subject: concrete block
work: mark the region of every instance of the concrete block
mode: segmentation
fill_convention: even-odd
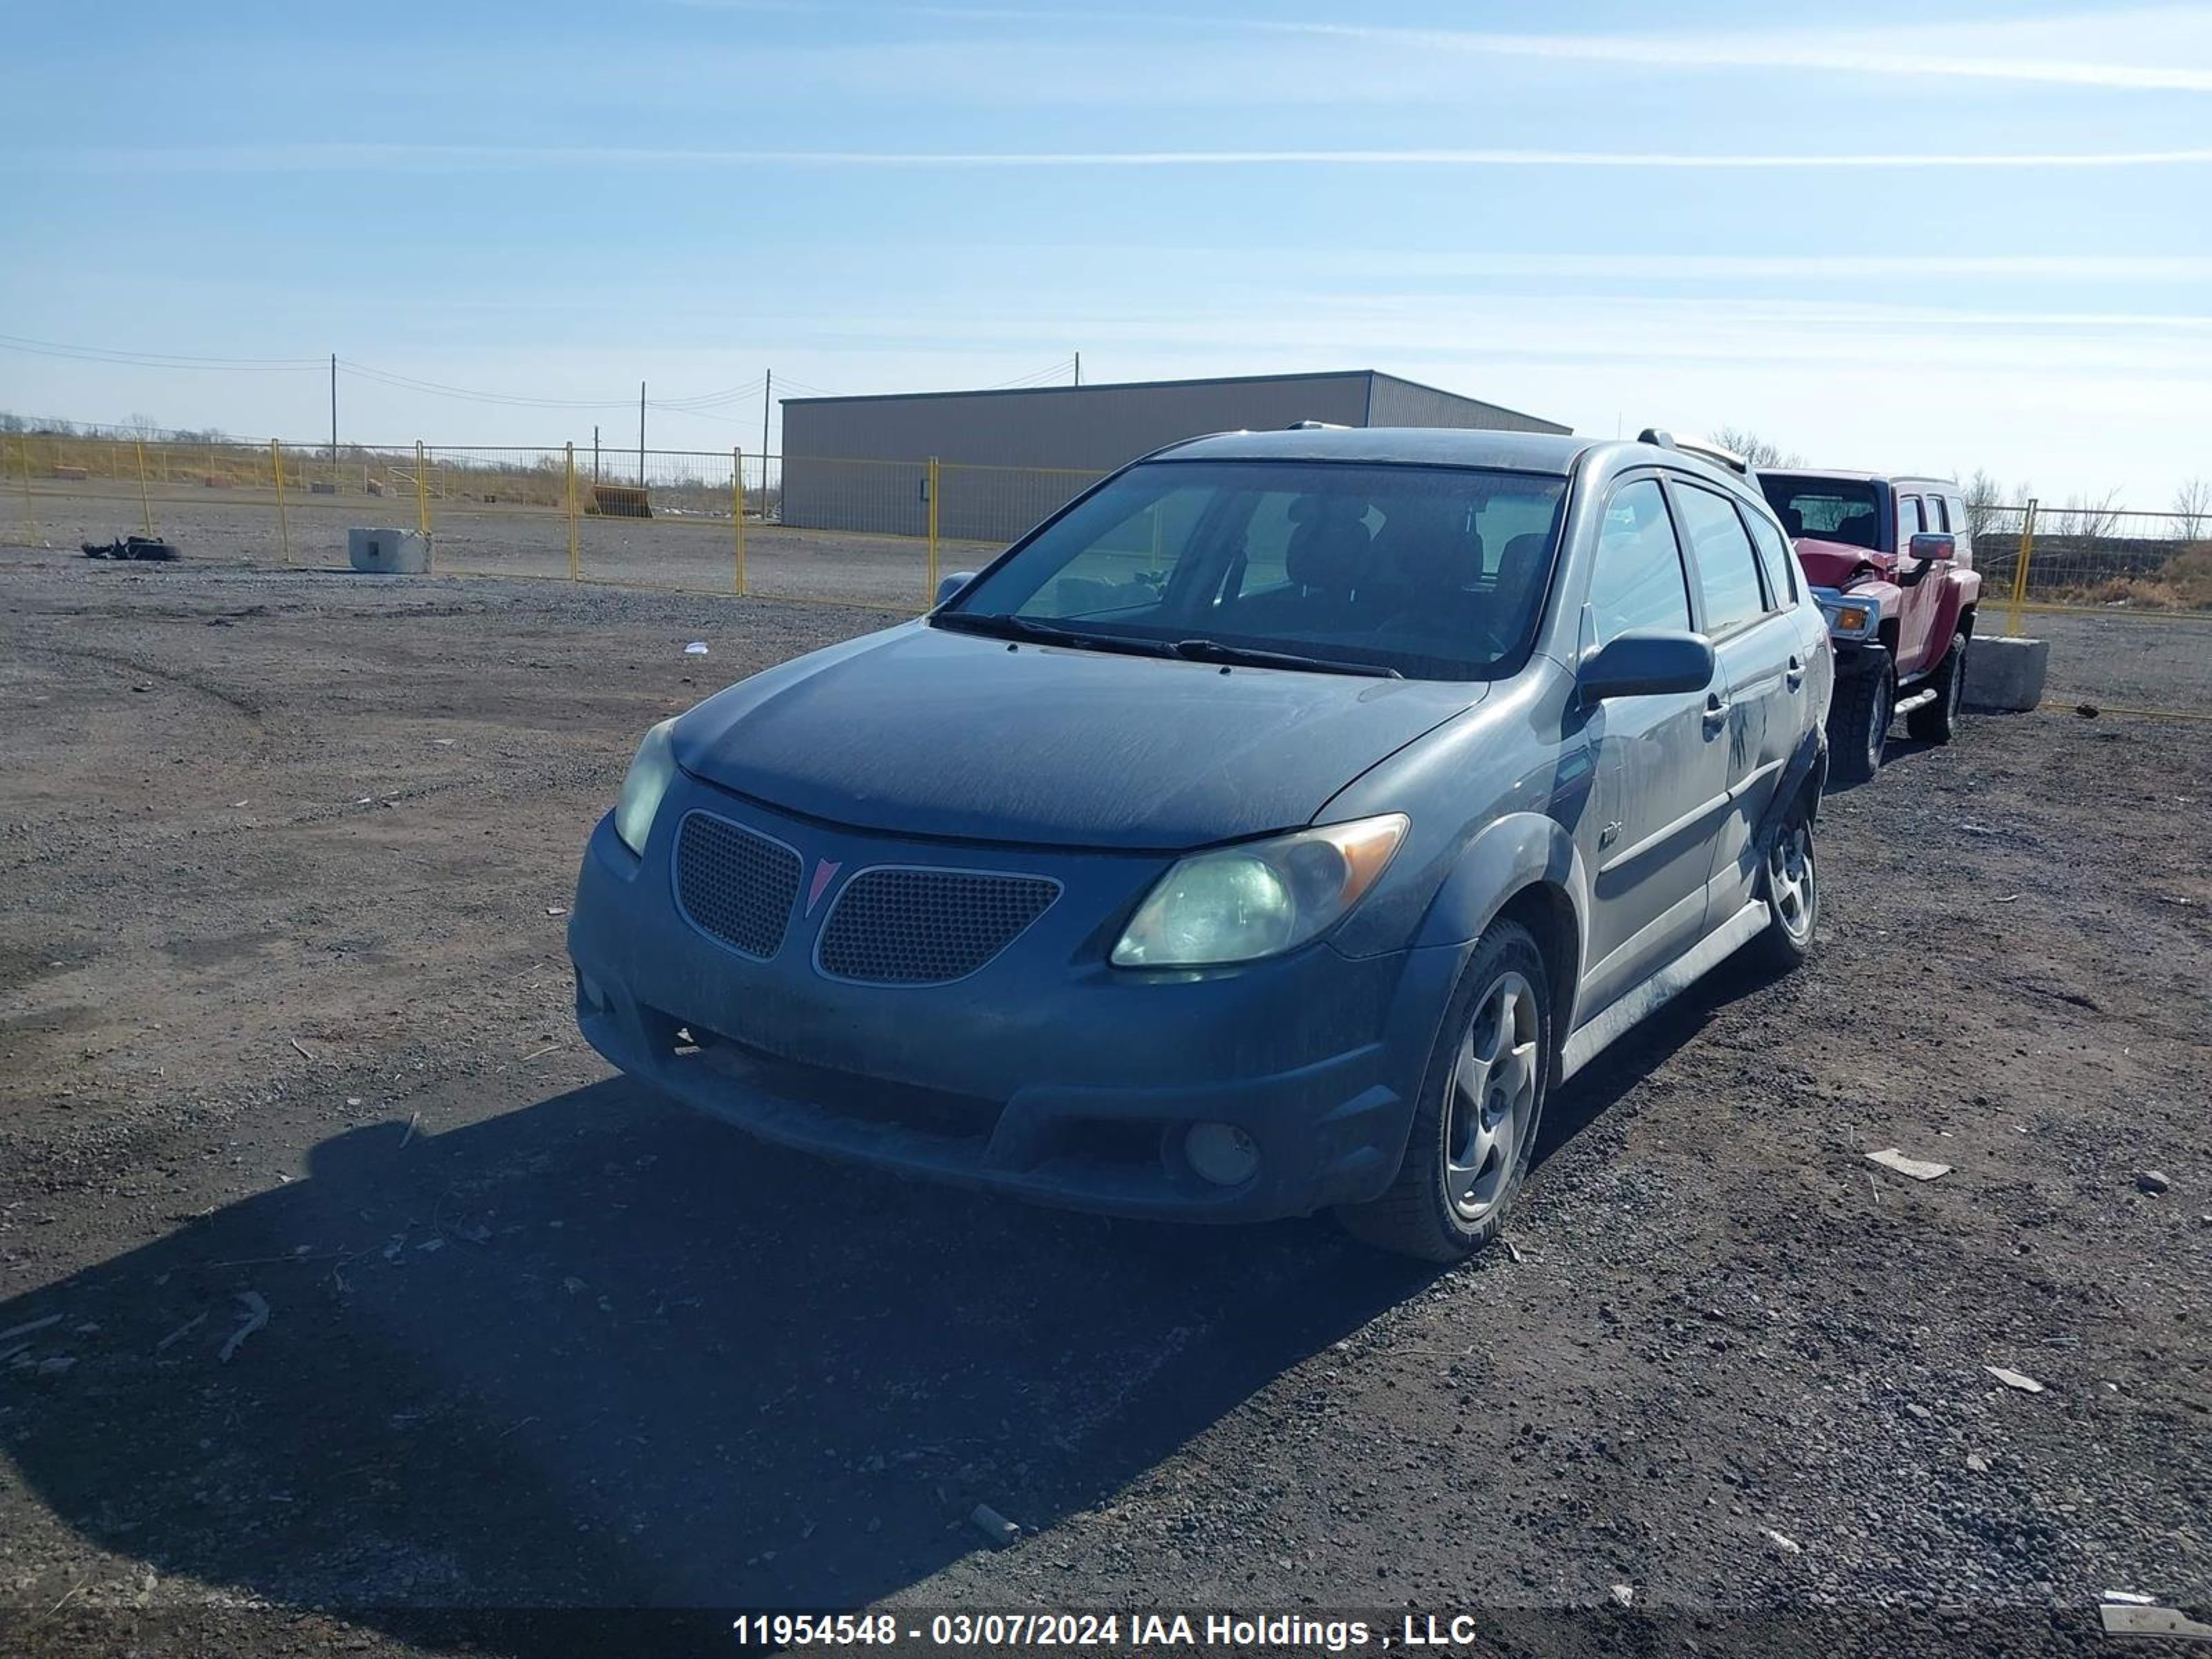
[[[310,481],[309,490],[311,494],[319,495],[337,495],[338,488],[334,482],[325,481]]]
[[[52,476],[56,480],[75,482],[87,481],[88,477],[88,469],[83,466],[57,464],[52,469]]]
[[[431,538],[418,531],[356,527],[349,530],[349,559],[355,571],[374,574],[428,574],[432,569]]]
[[[2042,700],[2047,678],[2048,641],[2032,639],[1975,636],[1968,651],[1964,702],[1968,708],[1980,710],[2024,711],[2035,708]]]

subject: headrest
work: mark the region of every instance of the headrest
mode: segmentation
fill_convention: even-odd
[[[1289,580],[1300,587],[1340,592],[1351,587],[1364,571],[1373,537],[1363,520],[1367,508],[1365,501],[1342,496],[1304,496],[1291,504],[1289,515],[1294,526],[1285,549],[1285,574]]]
[[[1376,540],[1401,581],[1418,590],[1449,592],[1467,586],[1480,574],[1483,558],[1482,538],[1470,526],[1466,501],[1439,497],[1402,501],[1393,509]]]

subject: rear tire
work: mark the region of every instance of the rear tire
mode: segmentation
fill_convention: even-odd
[[[1356,1238],[1394,1253],[1445,1264],[1463,1259],[1499,1235],[1516,1199],[1534,1150],[1553,1068],[1553,1013],[1548,968],[1531,933],[1518,923],[1500,921],[1485,933],[1468,960],[1443,1018],[1425,1073],[1401,1167],[1391,1188],[1370,1203],[1339,1207],[1338,1219]]]
[[[1778,830],[1765,858],[1760,880],[1761,895],[1769,908],[1770,924],[1749,947],[1758,960],[1775,971],[1788,972],[1801,967],[1811,957],[1820,907],[1820,893],[1809,802],[1801,801]]]
[[[1879,772],[1882,764],[1895,698],[1893,680],[1886,663],[1880,669],[1837,683],[1827,724],[1831,753],[1831,775],[1836,782],[1846,786],[1867,782]]]
[[[1939,693],[1934,702],[1911,712],[1906,716],[1908,734],[1915,739],[1939,744],[1948,744],[1955,737],[1962,702],[1969,635],[1962,631],[1954,635],[1948,650],[1929,683]]]

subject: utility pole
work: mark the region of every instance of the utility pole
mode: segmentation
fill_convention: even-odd
[[[766,458],[769,451],[769,427],[773,381],[773,370],[769,369],[763,392],[763,434],[760,453],[763,459],[763,477],[761,487],[764,493],[767,487]]]
[[[1079,349],[1074,356],[1073,385],[1079,387],[1082,383],[1081,354]]]
[[[600,457],[601,440],[599,425],[594,422],[592,452],[592,479],[595,485],[600,479]]]
[[[331,454],[334,475],[338,459],[337,379],[337,362],[335,353],[331,353],[330,360]]]
[[[639,426],[639,484],[641,489],[646,482],[646,382],[641,380]]]

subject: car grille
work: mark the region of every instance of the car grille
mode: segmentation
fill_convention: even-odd
[[[682,908],[696,927],[731,949],[761,959],[774,956],[782,943],[801,880],[801,859],[793,848],[717,817],[695,811],[686,816],[679,828],[675,856],[677,895]]]
[[[821,933],[817,957],[821,971],[837,978],[870,983],[902,984],[943,983],[966,977],[988,963],[1050,906],[1060,891],[1058,882],[1044,878],[953,870],[884,867],[864,871],[853,878],[838,896]]]

